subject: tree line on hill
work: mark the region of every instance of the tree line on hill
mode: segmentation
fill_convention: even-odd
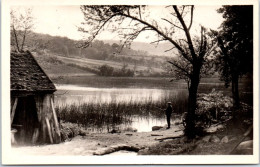
[[[27,38],[24,42],[24,47],[28,48],[32,51],[41,52],[45,50],[58,55],[68,57],[73,57],[86,58],[98,60],[103,60],[119,62],[139,65],[156,67],[157,68],[162,68],[165,57],[151,56],[145,51],[130,49],[132,48],[123,47],[117,43],[109,44],[102,41],[96,40],[87,48],[81,48],[76,46],[80,41],[73,40],[66,37],[54,36],[32,32],[26,32],[28,33],[26,37]],[[14,35],[11,35],[11,45],[14,46],[16,42],[15,43]],[[19,30],[17,33],[21,33]]]

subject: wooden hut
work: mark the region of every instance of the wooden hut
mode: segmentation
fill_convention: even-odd
[[[50,79],[39,65],[33,56],[29,51],[19,53],[11,52],[11,93],[11,121],[12,143],[23,144],[29,144],[52,143],[59,143],[61,139],[60,135],[60,131],[56,113],[54,109],[54,97],[53,93],[57,90]]]

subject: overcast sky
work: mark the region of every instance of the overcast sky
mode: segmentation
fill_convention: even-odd
[[[34,31],[36,32],[58,36],[65,36],[69,38],[78,40],[82,38],[82,34],[77,31],[77,26],[80,26],[80,24],[83,20],[83,15],[80,10],[80,6],[33,6],[33,16],[35,19],[35,24]],[[217,29],[220,25],[223,19],[222,20],[221,14],[216,13],[216,9],[220,8],[222,6],[195,6],[194,17],[194,26],[200,24],[208,28]],[[112,34],[107,32],[105,32],[99,36],[99,39],[103,39],[107,40],[118,39],[116,34]],[[144,38],[148,35],[144,34],[135,41],[148,41]],[[22,10],[21,6],[19,10]]]

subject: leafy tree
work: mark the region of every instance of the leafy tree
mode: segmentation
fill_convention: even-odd
[[[23,50],[26,40],[27,35],[30,33],[34,25],[32,14],[32,10],[33,9],[29,8],[25,10],[25,13],[17,13],[12,9],[10,13],[11,19],[10,30],[11,28],[11,45],[13,45],[16,49],[16,50],[20,52]]]
[[[234,107],[238,108],[240,103],[239,94],[239,83],[238,85],[239,78],[248,73],[252,74],[253,70],[253,6],[224,6],[217,11],[222,14],[222,17],[225,19],[221,26],[221,30],[218,32],[214,32],[215,36],[216,36],[218,41],[218,45],[220,49],[217,55],[218,61],[217,67],[221,74],[221,79],[225,81],[225,85],[228,87],[231,82],[232,86],[232,92],[234,103]]]
[[[99,69],[100,72],[98,73],[102,76],[112,76],[114,71],[114,68],[109,66],[105,64],[105,65],[100,66]]]
[[[103,29],[110,30],[117,33],[124,41],[123,45],[127,46],[142,33],[148,31],[158,39],[151,43],[158,43],[162,41],[169,42],[173,47],[167,51],[174,49],[178,51],[180,61],[171,61],[170,63],[177,69],[183,72],[179,75],[185,75],[188,79],[190,83],[188,88],[189,94],[188,104],[187,125],[185,131],[186,135],[191,138],[195,137],[195,126],[194,121],[197,98],[197,91],[201,76],[200,74],[206,58],[210,53],[214,45],[210,42],[205,28],[201,27],[200,37],[191,34],[190,31],[193,21],[194,6],[165,6],[160,12],[164,14],[160,16],[150,15],[154,7],[148,6],[89,6],[81,6],[81,10],[84,16],[85,21],[79,31],[89,34],[88,39],[81,45],[84,47],[89,46],[90,44]]]
[[[114,43],[110,46],[112,46],[114,52],[118,52],[119,51],[119,47],[120,47],[118,44]]]

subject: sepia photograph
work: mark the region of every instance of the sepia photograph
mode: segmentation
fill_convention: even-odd
[[[258,1],[252,0],[246,2],[240,1],[202,1],[205,3],[183,3],[171,0],[165,4],[158,1],[125,3],[100,0],[94,3],[90,1],[69,2],[48,1],[44,3],[37,1],[17,1],[3,2],[2,29],[2,115],[2,164],[175,164],[259,164],[259,44]]]

